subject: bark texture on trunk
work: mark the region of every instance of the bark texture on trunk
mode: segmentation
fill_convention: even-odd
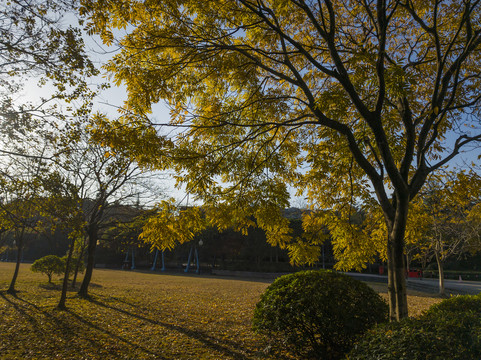
[[[16,264],[13,276],[8,289],[6,293],[13,294],[14,294],[16,290],[15,289],[16,280],[18,276],[22,255],[23,245],[23,231],[22,229],[21,235],[16,239],[17,249],[17,253]]]
[[[84,251],[84,247],[82,247],[78,258],[75,265],[75,269],[74,276],[72,282],[72,288],[74,288],[76,287],[76,283],[80,266],[83,260]]]
[[[394,218],[386,219],[388,234],[387,247],[388,269],[388,293],[390,312],[390,321],[398,321],[408,316],[408,312],[406,284],[406,264],[404,250],[405,245],[404,240],[408,211],[408,203],[407,199],[397,199],[395,208],[396,210]]]
[[[62,287],[61,297],[58,305],[57,306],[58,309],[66,309],[66,299],[68,284],[69,273],[70,273],[71,262],[74,246],[75,241],[73,238],[71,241],[69,250],[67,258],[64,277]]]
[[[440,295],[444,295],[445,294],[444,277],[444,269],[442,260],[440,255],[436,250],[435,255],[436,259],[438,268],[439,284],[439,293]]]
[[[87,264],[84,277],[78,293],[80,297],[88,297],[88,287],[90,283],[93,271],[94,265],[94,261],[96,246],[98,238],[98,229],[96,225],[91,225],[88,232],[87,260]]]
[[[406,269],[404,261],[404,257],[392,249],[388,250],[388,293],[390,313],[390,321],[397,321],[408,316],[407,297],[405,273]]]

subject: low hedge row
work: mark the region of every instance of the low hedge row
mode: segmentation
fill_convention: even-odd
[[[416,319],[406,319],[397,323],[389,323],[378,325],[364,334],[354,347],[348,356],[349,360],[372,360],[376,359],[391,360],[422,360],[429,359],[443,360],[447,359],[460,360],[481,360],[481,296],[465,295],[451,298],[431,307],[424,315]]]
[[[443,360],[447,359],[460,360],[481,360],[481,295],[467,295],[453,297],[433,306],[419,318],[413,319],[409,318],[397,323],[387,323],[387,304],[367,285],[348,276],[330,271],[305,271],[279,277],[266,291],[257,305],[254,316],[254,330],[269,336],[272,351],[285,351],[302,359],[397,360]]]

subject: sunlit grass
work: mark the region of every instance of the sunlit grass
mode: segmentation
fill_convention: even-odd
[[[265,344],[263,339],[252,332],[251,321],[255,305],[269,283],[193,275],[170,275],[146,272],[95,269],[92,283],[90,300],[79,299],[74,291],[69,292],[66,311],[55,310],[60,294],[58,281],[53,285],[48,284],[46,275],[32,273],[26,265],[22,265],[17,283],[18,294],[14,296],[5,293],[13,272],[13,263],[0,263],[0,359],[233,359],[279,359],[279,354],[274,357],[264,353]],[[417,314],[441,299],[416,295],[409,296],[410,304]]]
[[[408,302],[409,316],[416,317],[420,315],[431,306],[443,300],[437,293],[425,292],[420,292],[422,291],[408,289]],[[376,282],[369,282],[368,284],[376,291],[388,302],[387,289],[387,284],[380,283]]]

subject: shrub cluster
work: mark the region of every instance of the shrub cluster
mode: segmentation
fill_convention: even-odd
[[[278,348],[295,352],[301,359],[340,359],[351,347],[357,335],[362,333],[377,323],[386,321],[388,312],[388,306],[376,292],[367,285],[346,275],[330,271],[303,271],[278,278],[273,284],[269,286],[256,307],[253,322],[254,330],[269,336]]]
[[[398,323],[382,324],[367,332],[354,347],[349,356],[349,360],[371,360],[376,359],[391,360],[419,360],[432,359],[477,360],[481,359],[481,296],[465,295],[451,298],[431,307],[424,315],[416,319],[406,319]]]
[[[36,272],[45,273],[48,277],[48,281],[51,282],[52,276],[53,274],[60,275],[64,271],[65,265],[64,261],[59,257],[55,255],[48,255],[36,260],[31,266],[31,271]]]
[[[44,273],[48,276],[48,280],[50,283],[52,279],[52,275],[60,275],[65,273],[67,258],[66,256],[61,258],[55,255],[48,255],[36,260],[31,266],[31,271],[36,272]],[[75,265],[79,259],[73,258],[72,257],[69,275],[73,274],[75,270]],[[79,272],[84,272],[84,265],[81,260],[79,268]]]

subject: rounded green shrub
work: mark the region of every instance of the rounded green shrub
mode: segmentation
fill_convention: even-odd
[[[466,295],[451,298],[431,307],[425,314],[416,319],[406,319],[397,323],[379,325],[362,336],[349,355],[349,359],[366,360],[382,359],[389,360],[411,360],[440,359],[468,360],[481,359],[481,298],[477,296],[471,296]]]
[[[442,312],[456,313],[468,311],[473,311],[481,315],[481,295],[462,295],[458,296],[454,296],[443,301],[430,307],[430,309],[426,312],[426,316],[435,316]]]
[[[48,255],[36,260],[31,266],[31,271],[36,272],[45,273],[48,277],[48,281],[51,282],[52,276],[54,274],[59,275],[63,273],[65,268],[64,261],[59,257],[55,255]]]
[[[267,335],[279,350],[287,350],[296,354],[303,359],[339,359],[350,349],[356,336],[364,332],[375,324],[387,320],[388,306],[378,294],[367,285],[346,275],[330,271],[320,271],[304,271],[280,277],[270,285],[262,296],[255,309],[253,325],[255,331]]]

